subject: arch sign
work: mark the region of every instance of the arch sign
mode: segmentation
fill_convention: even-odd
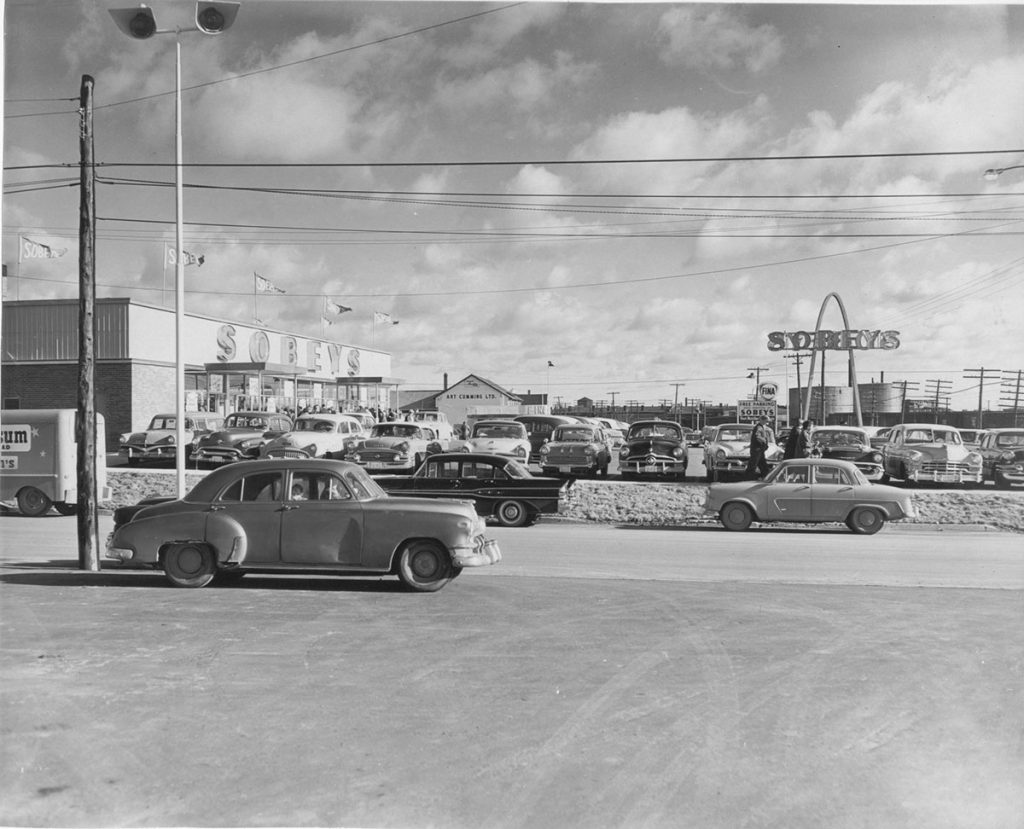
[[[852,329],[843,303],[839,295],[833,292],[828,294],[822,304],[814,330],[791,332],[776,331],[769,333],[767,347],[769,351],[810,349],[811,354],[809,378],[814,376],[817,353],[829,350],[845,350],[849,353],[850,376],[857,425],[863,424],[854,356],[854,350],[892,350],[900,347],[899,331],[889,330]],[[829,299],[834,299],[840,310],[845,328],[841,330],[821,330],[821,323]],[[811,395],[807,394],[801,418],[808,419]]]

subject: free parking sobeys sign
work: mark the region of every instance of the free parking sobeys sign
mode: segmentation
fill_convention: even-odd
[[[776,403],[773,401],[756,400],[749,399],[738,401],[737,408],[737,421],[744,422],[755,420],[763,415],[774,421],[776,414]]]

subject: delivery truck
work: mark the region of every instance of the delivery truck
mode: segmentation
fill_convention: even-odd
[[[77,409],[13,409],[0,411],[0,501],[15,500],[21,513],[30,516],[42,516],[54,508],[63,515],[73,515],[77,509],[78,451],[76,436]],[[107,485],[104,419],[97,413],[96,440],[96,475],[97,499],[101,502],[110,499],[110,490]]]

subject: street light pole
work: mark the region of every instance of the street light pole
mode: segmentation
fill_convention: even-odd
[[[212,35],[220,34],[232,25],[241,4],[235,0],[200,0],[195,7],[195,26],[191,28],[158,29],[152,11],[144,5],[133,8],[107,9],[121,31],[136,39],[147,39],[155,34],[175,34],[175,40],[175,281],[175,422],[176,492],[179,499],[185,495],[185,374],[183,340],[184,318],[183,184],[183,153],[181,85],[181,51],[180,36],[182,32],[196,31]]]

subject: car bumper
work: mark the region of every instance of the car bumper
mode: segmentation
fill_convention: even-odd
[[[682,461],[659,459],[619,460],[619,473],[643,475],[657,475],[676,476],[685,474],[688,465]]]
[[[118,452],[119,456],[125,457],[129,460],[164,460],[177,458],[176,446],[169,446],[151,447],[143,448],[131,446],[122,446]]]
[[[981,470],[976,471],[952,470],[943,471],[939,470],[914,470],[908,472],[906,480],[917,482],[952,483],[982,483],[982,475]]]
[[[193,461],[212,464],[226,464],[246,459],[250,457],[237,450],[228,451],[224,450],[212,450],[198,449],[192,454],[191,458]]]
[[[482,539],[474,548],[456,548],[453,555],[453,565],[459,568],[485,566],[497,564],[502,558],[500,550],[496,541],[492,539]]]
[[[1024,467],[1020,464],[997,465],[994,468],[994,474],[1006,481],[1010,483],[1024,483]]]

